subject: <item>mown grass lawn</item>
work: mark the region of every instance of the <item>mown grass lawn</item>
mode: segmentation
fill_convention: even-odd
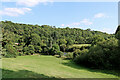
[[[2,61],[2,77],[5,78],[53,78],[51,77],[60,78],[118,78],[117,73],[116,73],[109,71],[105,72],[107,71],[95,70],[94,70],[82,67],[75,64],[69,60],[63,60],[59,58],[57,58],[53,56],[43,56],[36,55],[32,56],[20,56],[16,58],[3,58]]]

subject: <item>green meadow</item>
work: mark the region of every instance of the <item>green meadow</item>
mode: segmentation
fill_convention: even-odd
[[[34,55],[32,56],[19,56],[16,58],[2,58],[2,77],[5,78],[120,78],[120,77],[117,73],[113,71],[109,71],[93,69],[83,67],[79,65],[74,64],[72,61],[68,60],[64,60],[60,58],[56,58],[55,56],[48,56],[38,55]]]

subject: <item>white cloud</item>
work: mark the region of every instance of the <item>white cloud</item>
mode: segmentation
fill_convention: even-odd
[[[29,7],[33,7],[39,4],[40,3],[44,3],[46,6],[47,2],[53,2],[53,0],[18,0],[16,3],[19,5],[21,5]]]
[[[21,0],[17,1],[18,6],[19,5],[22,5],[30,7],[32,7],[38,4],[39,4],[39,0]]]
[[[14,2],[18,5],[26,6],[29,7],[33,7],[39,4],[40,3],[44,3],[42,4],[47,5],[47,2],[53,3],[55,1],[53,0],[1,0],[1,2]]]
[[[106,28],[104,28],[100,31],[105,32],[110,34],[114,33],[116,29]]]
[[[92,25],[93,23],[94,22],[90,22],[89,19],[83,19],[81,22],[82,24],[87,25]]]
[[[11,2],[11,0],[1,0],[1,2]]]
[[[109,16],[105,16],[107,15],[103,13],[97,13],[99,14],[95,14],[94,17],[95,18],[100,18],[107,17]]]
[[[94,23],[88,20],[90,19],[84,19],[79,22],[74,22],[70,24],[61,24],[62,27],[79,27],[81,25],[92,25]]]
[[[66,27],[70,27],[69,23],[67,26],[66,24]]]
[[[62,27],[66,25],[65,24],[61,24]]]
[[[31,11],[31,9],[29,8],[4,8],[4,9],[0,11],[0,15],[4,16],[2,15],[9,16],[16,16],[23,15],[27,12]]]
[[[54,0],[54,2],[119,2],[119,0]],[[0,0],[3,1],[7,1],[14,2],[18,0]]]
[[[77,26],[81,24],[80,22],[75,22],[71,24]]]
[[[78,22],[73,22],[75,23],[68,24],[63,26],[71,27],[72,26],[76,26],[76,27],[80,25],[82,23]]]

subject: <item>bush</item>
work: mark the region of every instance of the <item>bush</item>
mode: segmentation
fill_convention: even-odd
[[[103,69],[120,69],[120,51],[118,45],[118,40],[114,38],[112,38],[110,39],[97,42],[94,46],[93,44],[90,49],[89,48],[89,52],[88,50],[79,51],[80,55],[75,58],[74,61],[78,64],[82,64],[87,66],[90,67],[98,68]]]
[[[76,57],[73,61],[78,64],[82,65],[86,65],[87,66],[92,65],[88,63],[88,58],[87,54],[83,54],[81,57],[81,55]]]
[[[24,54],[28,55],[32,55],[36,52],[34,52],[35,50],[33,45],[29,45],[28,47],[26,46],[23,48]]]
[[[11,44],[7,44],[6,47],[6,52],[5,57],[10,58],[16,58],[17,56],[17,51]]]
[[[29,52],[32,56],[35,52],[34,53],[35,50],[33,45],[30,45],[28,46]]]
[[[61,51],[57,51],[57,55],[63,56],[65,54]]]
[[[65,55],[67,59],[73,59],[73,53],[69,53],[71,52],[68,53]]]
[[[23,52],[19,52],[18,55],[19,56],[24,56]]]
[[[64,52],[66,51],[66,44],[61,44],[60,46],[60,50]]]
[[[75,49],[74,52],[75,54],[79,55],[81,51],[79,50],[81,49]]]
[[[39,46],[35,46],[35,51],[36,53],[40,53],[42,50],[43,49]]]
[[[78,64],[86,65],[90,65],[88,63],[88,51],[90,50],[87,49],[85,49],[79,52],[81,53],[75,58],[74,57],[74,62]]]
[[[60,48],[58,44],[53,44],[52,48],[50,49],[49,50],[49,54],[52,55],[60,55],[61,51],[60,52]]]
[[[95,66],[93,67],[98,67],[99,68],[104,66],[106,61],[105,61],[104,57],[105,58],[104,52],[101,46],[97,45],[95,45],[91,47],[89,51],[88,56],[89,57],[88,60],[92,65],[92,67]]]
[[[23,49],[25,55],[30,55],[29,50],[29,49],[26,45]]]
[[[88,53],[88,49],[82,49],[84,50],[76,49],[73,53],[73,58],[77,58],[75,57]]]

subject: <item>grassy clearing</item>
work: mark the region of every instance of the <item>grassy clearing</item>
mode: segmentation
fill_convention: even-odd
[[[84,46],[85,47],[91,46],[91,44],[74,44],[68,47],[71,48],[75,47],[80,48]]]
[[[72,46],[91,46],[91,44],[75,44]]]
[[[2,61],[2,67],[3,73],[2,73],[3,78],[50,78],[54,77],[59,78],[118,78],[117,73],[115,75],[114,72],[108,71],[93,70],[79,66],[75,64],[69,60],[62,60],[62,59],[51,56],[41,56],[35,55],[33,56],[22,56],[15,58],[3,58]]]

